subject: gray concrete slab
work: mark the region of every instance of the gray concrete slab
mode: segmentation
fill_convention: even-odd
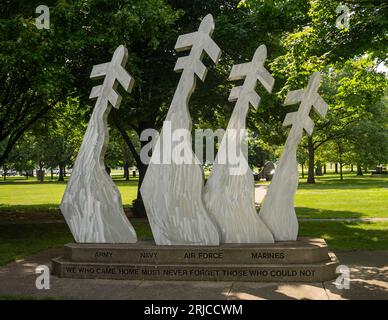
[[[340,290],[336,287],[333,281],[328,281],[323,284],[328,295],[329,299],[348,299],[352,300],[365,299],[369,299],[388,300],[388,251],[365,251],[361,252],[355,251],[350,251],[348,252],[337,252],[337,255],[342,265],[348,266],[350,270],[350,281],[348,290],[344,289]]]
[[[182,299],[189,300],[204,300],[208,299],[217,300],[223,300],[227,299],[233,283],[231,282],[219,282],[197,281],[144,281],[136,288],[133,299],[138,299],[145,300],[149,299],[166,300]]]
[[[328,297],[322,283],[311,283],[307,284],[295,283],[247,283],[238,282],[234,283],[230,292],[228,298],[232,300],[236,299],[241,300],[293,300],[297,299],[322,300],[327,300]]]
[[[63,249],[50,249],[31,256],[19,261],[0,267],[0,296],[19,296],[38,298],[71,299],[191,299],[199,300],[206,299],[247,299],[251,300],[262,299],[388,299],[388,251],[360,251],[336,252],[341,264],[349,266],[351,279],[349,290],[338,290],[332,282],[318,283],[294,283],[210,282],[188,281],[169,281],[97,280],[61,279],[54,276],[50,277],[51,290],[37,290],[35,286],[36,275],[35,268],[39,265],[49,265],[52,258],[62,255]]]
[[[23,296],[37,298],[74,299],[117,299],[126,298],[125,293],[133,291],[142,282],[138,280],[115,281],[103,280],[93,280],[95,281],[72,279],[61,279],[57,277],[50,276],[50,290],[40,290],[36,289],[35,282],[37,275],[35,273],[35,268],[40,265],[49,265],[52,258],[63,254],[63,248],[60,249],[50,249],[39,253],[22,260],[12,263],[0,268],[0,296]]]

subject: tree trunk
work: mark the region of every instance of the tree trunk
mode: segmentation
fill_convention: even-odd
[[[137,165],[137,166],[139,173],[138,187],[137,194],[137,198],[134,202],[133,204],[135,217],[141,218],[145,218],[147,217],[142,197],[140,190],[140,188],[144,179],[148,166],[148,164],[144,164],[140,161]],[[143,141],[141,143],[141,147],[148,143]]]
[[[128,147],[134,158],[136,163],[136,165],[139,171],[139,175],[137,195],[137,199],[133,201],[133,213],[135,217],[143,217],[141,218],[147,217],[144,205],[140,191],[140,188],[144,178],[148,165],[142,163],[139,155],[128,134],[122,124],[119,118],[114,110],[111,113],[113,121],[120,133]],[[152,126],[143,125],[139,127],[138,131],[139,137],[142,130],[142,127],[147,128],[151,128]],[[149,142],[146,141],[141,141],[141,148]]]
[[[7,172],[7,168],[6,165],[3,165],[3,180],[6,181]]]
[[[59,164],[59,174],[58,181],[64,181],[64,166],[61,164]]]
[[[323,174],[327,174],[327,168],[326,163],[323,167]]]
[[[43,182],[44,180],[43,165],[43,164],[40,160],[39,162],[39,173],[38,177],[37,177],[40,182]]]
[[[137,194],[137,198],[140,199],[142,199],[140,191],[140,186],[141,186],[145,176],[148,166],[149,165],[141,164],[142,165],[138,166],[139,176],[139,180],[138,184],[139,186]]]
[[[322,167],[320,163],[318,163],[318,164],[315,171],[316,176],[321,176],[323,175],[322,171]]]
[[[307,183],[311,183],[311,184],[315,183],[314,168],[314,158],[315,156],[314,151],[313,140],[311,136],[309,136],[308,139],[308,154],[309,152],[308,174]]]
[[[302,172],[302,177],[304,180],[304,165],[302,162],[301,166]]]
[[[338,174],[338,163],[335,163],[335,173]]]
[[[338,147],[339,162],[340,176],[340,181],[343,181],[343,158],[342,160],[343,151],[341,142],[340,141],[337,143]]]
[[[50,168],[51,176],[51,180],[55,179],[54,178],[53,168]]]
[[[363,176],[362,166],[359,164],[357,164],[357,176]]]
[[[124,160],[124,177],[126,181],[129,181],[129,174],[130,176],[129,169],[129,164],[128,160]]]
[[[354,166],[355,165],[351,164],[350,169],[351,172],[354,172]]]

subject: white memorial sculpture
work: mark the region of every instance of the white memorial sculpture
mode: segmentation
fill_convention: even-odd
[[[221,243],[274,243],[273,236],[256,211],[254,195],[254,178],[244,154],[241,145],[246,127],[246,119],[250,104],[256,109],[260,102],[260,97],[255,91],[258,80],[267,91],[271,93],[274,83],[274,79],[268,71],[263,67],[267,54],[265,45],[261,45],[256,51],[251,62],[234,65],[231,71],[229,80],[236,80],[245,79],[243,85],[235,87],[231,90],[229,101],[237,101],[226,131],[224,135],[210,175],[205,187],[204,199],[207,209],[216,222],[220,230]],[[231,158],[231,155],[238,155],[240,163]]]
[[[104,161],[104,156],[108,142],[107,118],[112,106],[118,109],[122,98],[115,90],[120,82],[126,91],[130,92],[133,86],[134,81],[124,68],[128,56],[127,49],[121,45],[116,49],[110,62],[94,66],[90,78],[96,79],[105,77],[102,85],[94,87],[91,92],[90,98],[98,98],[95,106],[68,184],[60,206],[62,212],[76,241],[90,243],[132,243],[137,241],[136,233],[123,211],[121,196],[115,184],[105,170]]]
[[[219,234],[216,226],[209,216],[203,202],[203,186],[204,182],[202,169],[192,149],[192,143],[190,135],[192,125],[188,105],[188,101],[195,88],[195,79],[197,75],[204,82],[207,70],[201,60],[205,51],[212,60],[217,64],[221,51],[211,38],[214,27],[213,17],[209,14],[202,21],[197,32],[179,36],[175,48],[178,51],[191,49],[189,55],[178,59],[174,70],[182,73],[159,137],[157,141],[141,188],[141,192],[156,244],[161,245],[219,245]],[[185,131],[187,136],[180,142],[172,141],[168,134]],[[184,152],[185,163],[175,163],[179,156],[177,150]]]
[[[274,237],[275,241],[296,241],[298,233],[298,221],[295,213],[294,204],[294,197],[298,184],[298,166],[296,156],[298,145],[302,138],[304,129],[311,136],[314,127],[314,123],[309,115],[312,106],[321,117],[325,117],[328,109],[326,102],[322,99],[318,93],[318,88],[320,84],[321,76],[319,72],[315,72],[310,79],[307,88],[289,92],[285,100],[285,105],[292,105],[301,102],[300,106],[297,112],[288,113],[282,125],[287,126],[292,125],[285,146],[283,153],[280,159],[259,215],[270,229]]]

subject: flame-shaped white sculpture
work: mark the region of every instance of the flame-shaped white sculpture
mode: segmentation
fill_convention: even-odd
[[[102,243],[132,243],[137,241],[136,232],[126,217],[123,210],[121,196],[115,184],[106,172],[104,164],[104,156],[108,142],[107,118],[112,106],[119,109],[121,98],[115,90],[119,82],[129,93],[131,91],[134,81],[124,68],[127,58],[127,49],[123,46],[119,46],[115,51],[111,62],[94,66],[90,78],[98,78],[105,77],[103,84],[92,89],[90,98],[98,98],[95,106],[69,181],[60,208],[74,237],[77,242]]]
[[[177,60],[175,71],[183,71],[168,112],[160,135],[156,143],[151,160],[141,187],[141,192],[155,241],[159,245],[219,245],[219,236],[217,228],[208,215],[202,199],[204,182],[202,169],[199,165],[199,161],[192,150],[192,143],[189,137],[178,143],[171,142],[165,135],[170,128],[173,135],[177,130],[183,129],[190,133],[192,124],[187,102],[195,88],[195,75],[204,81],[207,69],[201,61],[204,50],[216,64],[220,55],[220,49],[210,37],[214,29],[213,17],[209,14],[203,19],[197,32],[179,36],[175,47],[177,51],[191,49],[190,54]],[[186,163],[175,164],[173,151],[177,147],[185,153]],[[172,159],[171,163],[166,163],[166,159]]]
[[[318,91],[321,77],[319,72],[315,72],[310,79],[307,88],[290,92],[288,94],[285,101],[285,105],[289,105],[301,102],[298,112],[288,113],[283,124],[285,126],[293,125],[288,136],[283,153],[280,159],[259,215],[264,221],[270,229],[276,241],[296,241],[298,233],[298,222],[294,207],[294,198],[298,183],[298,168],[296,156],[297,148],[302,138],[304,129],[311,136],[315,124],[309,116],[312,106],[321,117],[325,117],[328,107],[325,101],[319,96]]]
[[[274,79],[264,67],[264,63],[267,55],[266,48],[263,44],[257,49],[251,62],[233,66],[229,80],[236,80],[245,79],[243,86],[233,87],[228,101],[237,101],[214,163],[211,174],[206,184],[204,198],[207,209],[216,222],[220,230],[222,243],[274,243],[271,232],[259,217],[255,207],[253,174],[249,167],[241,146],[246,126],[245,123],[250,103],[256,110],[261,99],[255,90],[258,80],[264,86],[267,91],[271,93],[274,83]],[[231,154],[239,155],[239,163],[231,158]]]

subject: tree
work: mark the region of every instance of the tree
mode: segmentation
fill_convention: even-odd
[[[375,70],[375,62],[369,56],[350,60],[338,69],[329,69],[322,85],[322,89],[323,95],[330,106],[326,119],[318,121],[313,136],[310,140],[311,153],[313,153],[319,148],[326,143],[334,140],[337,150],[341,156],[341,161],[335,161],[339,162],[341,174],[341,163],[344,160],[343,155],[350,145],[357,141],[363,141],[365,145],[364,149],[368,149],[368,142],[361,137],[362,131],[359,129],[364,128],[382,127],[381,121],[384,119],[382,107],[380,102],[385,93],[385,89],[388,83],[384,74],[377,73]],[[371,134],[369,136],[370,141],[369,146],[372,146],[376,140],[375,135]]]
[[[307,148],[299,147],[297,151],[297,159],[298,163],[301,167],[302,173],[302,178],[306,177],[305,176],[304,168],[306,163],[308,159],[308,153],[306,149]]]
[[[33,2],[27,1],[19,1],[19,6],[15,6],[8,0],[3,9],[0,25],[0,142],[1,146],[0,165],[4,162],[16,143],[30,127],[40,119],[71,91],[69,70],[66,65],[66,60],[61,54],[61,39],[57,38],[52,29],[46,30],[38,30],[35,25],[35,7]]]
[[[42,122],[35,126],[35,135],[39,138],[44,139],[44,143],[47,147],[45,150],[44,156],[46,161],[46,166],[52,169],[59,168],[59,181],[64,181],[64,177],[66,166],[70,165],[74,162],[83,139],[83,135],[86,130],[87,121],[86,116],[88,112],[84,109],[80,108],[78,99],[70,98],[60,103],[59,102],[49,114],[48,113]]]
[[[18,141],[10,153],[6,162],[3,163],[3,168],[12,168],[18,172],[25,174],[27,179],[31,175],[32,177],[36,164],[33,160],[34,156],[33,144],[31,135],[27,134],[24,139]]]
[[[387,107],[387,99],[386,95],[380,100],[368,107],[368,112],[364,113],[363,117],[358,120],[351,123],[343,129],[343,134],[339,135],[335,138],[322,145],[319,149],[319,156],[326,161],[338,163],[340,176],[342,181],[342,166],[346,164],[350,165],[357,164],[357,175],[362,175],[362,168],[386,163],[388,160],[388,132],[386,126],[388,116]]]
[[[29,129],[17,143],[10,153],[6,162],[8,166],[12,165],[12,167],[19,171],[28,171],[38,167],[41,173],[44,168],[51,169],[59,168],[59,181],[64,181],[65,165],[71,165],[77,154],[86,128],[85,110],[79,108],[79,102],[75,99],[69,99],[58,104],[37,123]],[[39,175],[39,180],[43,181],[43,176]]]
[[[322,96],[329,105],[329,110],[325,119],[320,119],[314,117],[315,126],[314,131],[312,136],[307,137],[307,141],[304,145],[308,151],[309,156],[308,183],[315,183],[314,175],[315,165],[315,152],[329,141],[342,141],[347,136],[355,140],[357,139],[356,132],[349,129],[361,126],[366,120],[373,122],[380,121],[381,117],[378,104],[384,94],[387,83],[386,76],[375,71],[376,63],[370,56],[349,60],[343,64],[339,64],[324,68],[323,80],[321,87]]]
[[[373,117],[370,117],[359,123],[356,123],[349,127],[347,138],[347,142],[349,145],[349,151],[347,157],[349,158],[349,162],[357,164],[357,175],[362,175],[362,168],[370,167],[382,164],[388,163],[388,133],[387,126],[388,114],[387,93],[379,102],[371,107],[373,108]]]
[[[337,14],[336,9],[340,2],[335,0],[317,0],[308,2],[309,6],[307,23],[301,25],[292,32],[285,35],[282,40],[283,46],[286,52],[274,60],[271,65],[276,77],[280,79],[284,86],[279,92],[279,97],[283,100],[287,91],[294,89],[298,89],[305,86],[311,73],[320,70],[326,72],[327,76],[323,83],[330,78],[332,69],[339,70],[345,65],[344,72],[354,72],[354,79],[350,76],[347,83],[345,81],[335,84],[342,87],[337,89],[345,92],[336,94],[336,88],[333,84],[331,88],[320,88],[330,106],[327,120],[317,120],[313,137],[308,138],[306,147],[309,151],[309,171],[308,182],[314,183],[314,152],[323,144],[342,134],[335,129],[340,129],[353,121],[349,114],[362,115],[362,111],[365,106],[372,103],[381,96],[381,87],[382,79],[378,80],[378,88],[374,89],[370,87],[371,93],[367,93],[360,74],[365,71],[363,76],[367,76],[367,82],[371,83],[371,78],[377,79],[376,74],[370,67],[371,63],[377,64],[387,57],[383,49],[384,41],[382,34],[386,34],[388,27],[385,17],[388,9],[382,2],[376,1],[341,1],[349,6],[352,12],[350,29],[337,29],[336,24]],[[367,63],[361,57],[368,51]],[[361,88],[355,87],[353,80],[361,84]],[[324,137],[319,137],[322,130],[324,130]],[[352,90],[358,90],[358,94],[353,94]],[[333,101],[333,95],[337,97],[337,101]],[[357,98],[361,100],[357,106]],[[339,117],[338,121],[332,116]]]
[[[116,128],[111,128],[109,133],[110,137],[108,147],[106,152],[105,161],[106,166],[112,168],[123,167],[124,171],[124,177],[128,182],[130,175],[129,170],[130,166],[134,166],[136,164],[128,147],[121,135]],[[133,132],[129,132],[128,135],[133,142],[131,143],[135,144],[136,140],[132,137],[135,135]],[[136,145],[136,151],[138,148]]]

